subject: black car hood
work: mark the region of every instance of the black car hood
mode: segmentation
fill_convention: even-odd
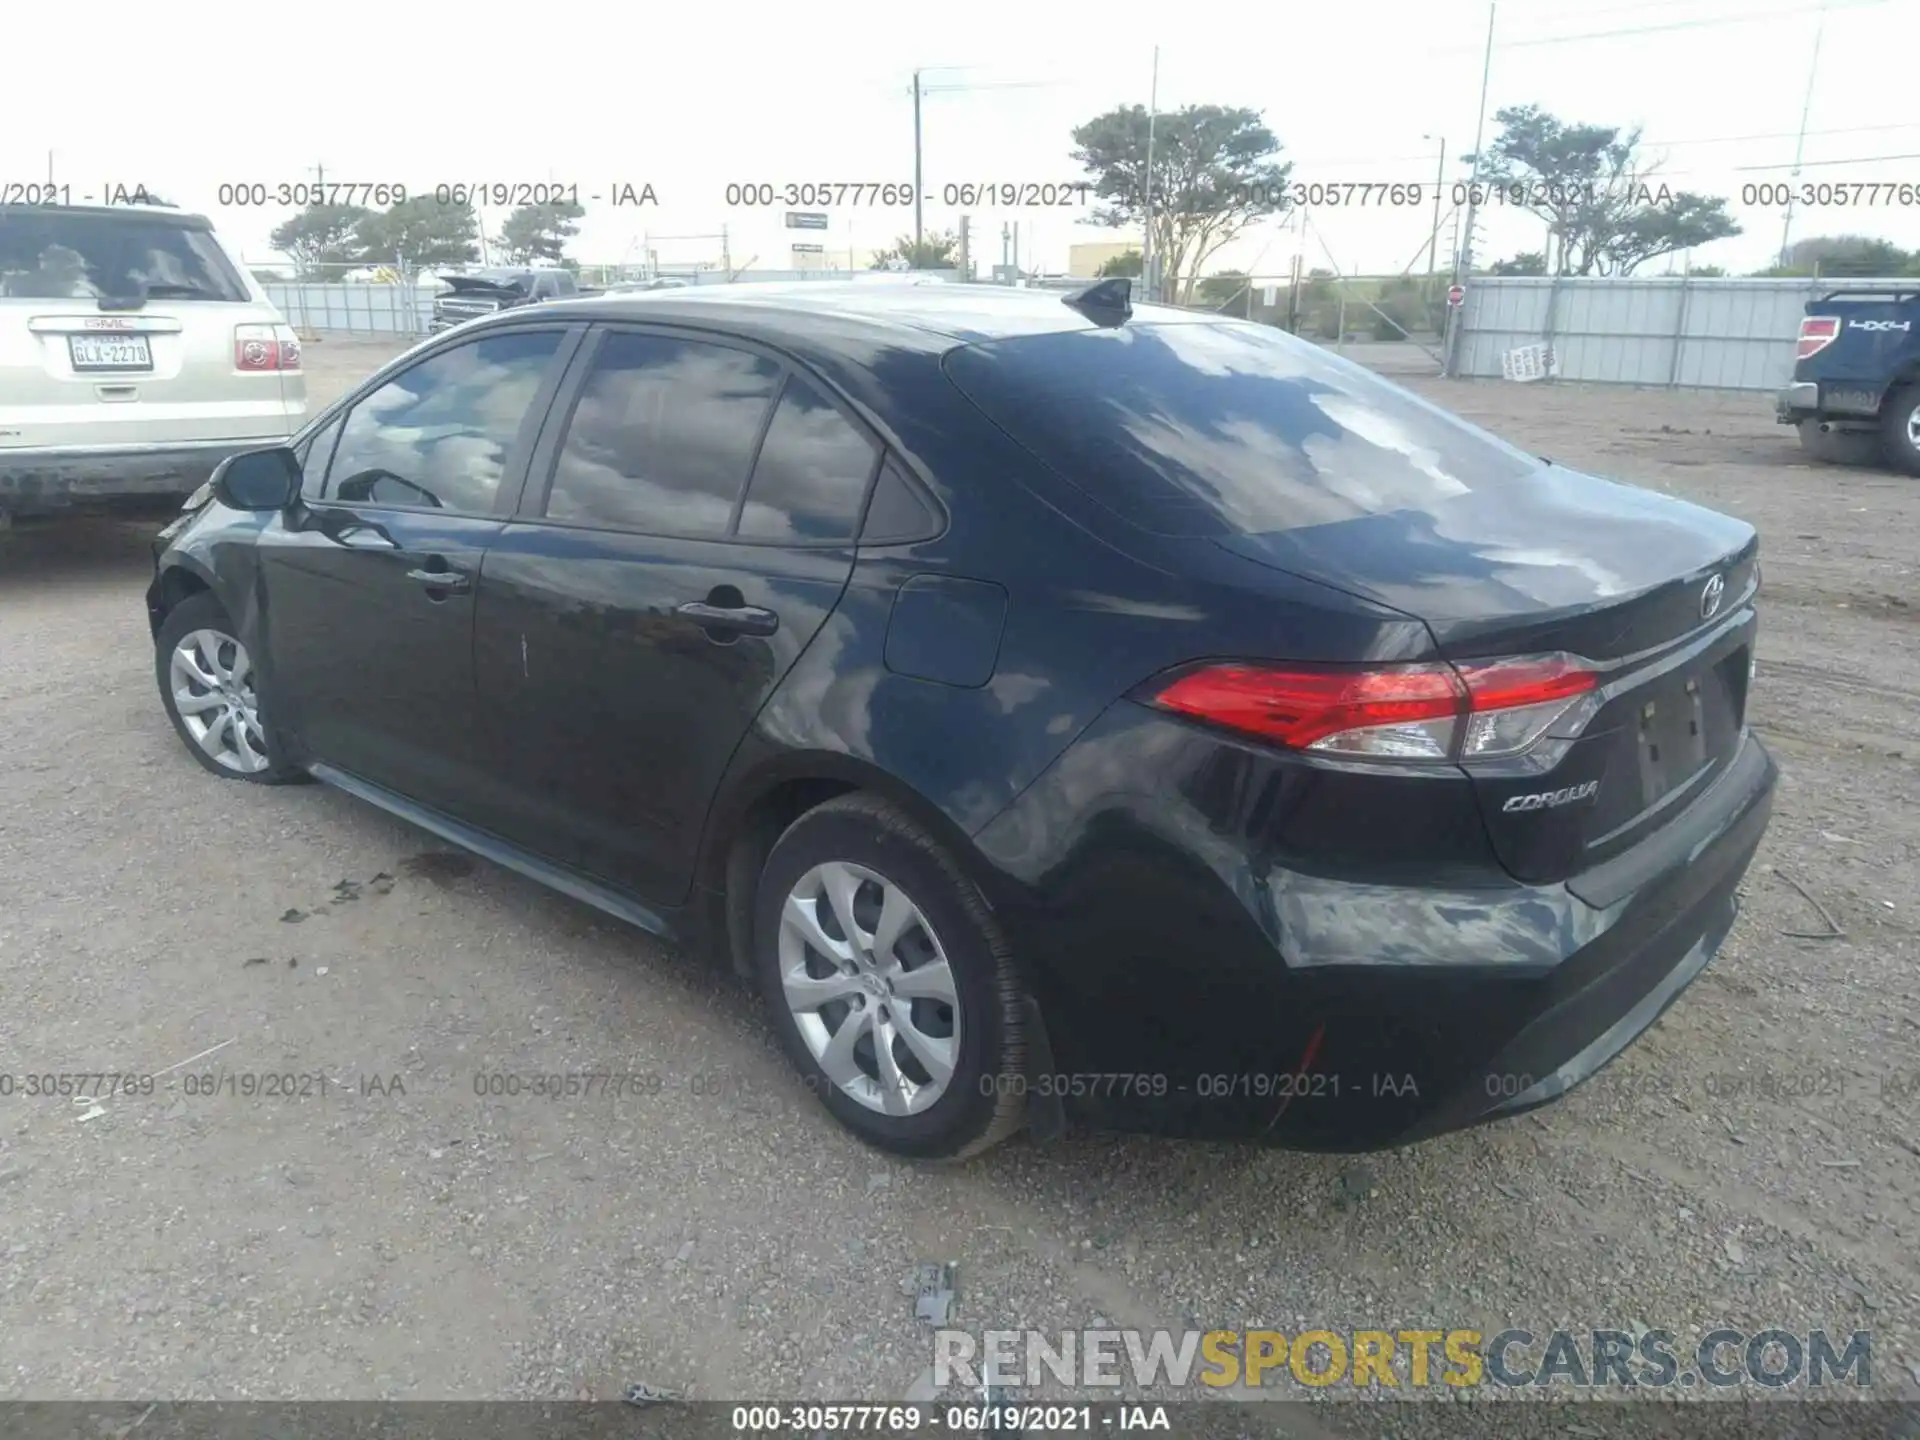
[[[1497,634],[1544,644],[1570,621],[1614,615],[1620,633],[1596,640],[1592,624],[1580,625],[1588,654],[1621,653],[1626,643],[1655,643],[1700,622],[1699,598],[1688,585],[1721,572],[1729,609],[1750,584],[1757,533],[1743,521],[1658,493],[1549,464],[1528,474],[1465,491],[1432,505],[1283,531],[1214,537],[1214,543],[1248,559],[1375,601],[1427,622],[1444,649],[1463,654]]]

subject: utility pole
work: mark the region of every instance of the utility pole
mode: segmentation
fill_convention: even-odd
[[[1445,136],[1440,136],[1439,164],[1437,170],[1432,228],[1430,233],[1428,282],[1426,292],[1430,304],[1432,283],[1437,271],[1437,245],[1438,231],[1441,221],[1441,201],[1444,188],[1446,145]]]
[[[1147,301],[1157,303],[1161,298],[1156,284],[1155,259],[1153,248],[1153,197],[1152,190],[1155,125],[1157,114],[1157,79],[1159,48],[1156,44],[1153,49],[1144,186],[1144,233],[1142,263],[1142,275]]]
[[[958,265],[961,279],[964,283],[972,279],[970,252],[970,216],[962,213],[958,222]]]
[[[1822,0],[1811,56],[1809,73],[1796,145],[1791,180],[1784,215],[1779,264],[1784,267],[1789,263],[1790,238],[1793,219],[1793,198],[1801,172],[1805,141],[1816,80],[1827,11],[1827,0]]]
[[[1012,263],[1015,274],[1016,285],[1022,277],[1020,264],[1019,222],[1012,222]]]
[[[923,183],[922,162],[921,71],[917,68],[913,73],[914,185],[914,237],[916,252],[916,264],[923,236],[922,223],[922,197]]]
[[[1460,246],[1456,252],[1453,284],[1464,284],[1466,275],[1470,275],[1480,176],[1484,158],[1484,132],[1497,7],[1496,0],[1490,0],[1486,42],[1468,201]],[[1464,306],[1450,306],[1445,351],[1444,373],[1450,376],[1454,373],[1460,328],[1459,321]]]
[[[722,268],[728,282],[732,282],[733,274],[730,257],[730,244],[727,225],[723,225],[720,237],[722,241]]]

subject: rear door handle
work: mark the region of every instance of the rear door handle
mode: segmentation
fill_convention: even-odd
[[[467,572],[445,569],[416,568],[407,572],[408,578],[430,589],[443,590],[452,593],[467,591],[471,586],[471,576]]]
[[[677,607],[676,613],[697,623],[710,633],[724,633],[738,635],[767,636],[774,634],[778,627],[778,616],[770,610],[752,606],[726,607],[703,602],[687,602]]]

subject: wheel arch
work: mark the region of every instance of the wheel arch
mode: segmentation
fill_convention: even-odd
[[[156,638],[170,613],[188,598],[201,593],[217,593],[211,576],[192,559],[183,556],[174,558],[162,568],[149,589],[148,606],[151,633]]]
[[[856,792],[872,794],[896,806],[949,850],[995,909],[971,839],[945,812],[895,776],[866,760],[835,752],[789,752],[729,783],[710,816],[697,878],[699,885],[720,897],[719,918],[723,931],[718,949],[741,977],[751,975],[755,886],[768,855],[784,831],[806,813],[831,800]]]

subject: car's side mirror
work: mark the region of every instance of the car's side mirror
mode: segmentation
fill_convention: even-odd
[[[299,495],[303,477],[298,459],[290,448],[281,446],[243,452],[228,458],[215,469],[210,482],[215,498],[230,508],[247,511],[274,511],[288,508]]]

